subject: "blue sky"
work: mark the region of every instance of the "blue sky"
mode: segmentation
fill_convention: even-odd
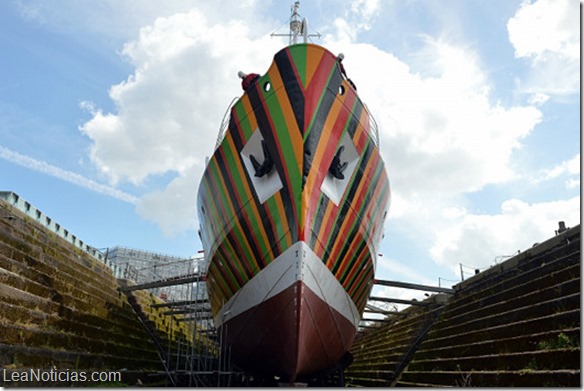
[[[377,271],[379,278],[435,285],[441,280],[460,280],[460,263],[475,269],[493,265],[495,257],[515,253],[552,236],[560,219],[572,226],[580,223],[580,3],[555,0],[516,1],[446,0],[438,1],[304,0],[299,11],[322,37],[313,41],[345,56],[345,67],[380,126],[382,154],[388,168],[393,194]],[[196,232],[195,199],[205,157],[211,153],[223,115],[231,99],[241,93],[236,71],[265,73],[274,53],[287,42],[268,35],[286,22],[292,2],[258,0],[214,2],[192,1],[140,1],[6,0],[0,6],[0,189],[15,191],[86,242],[100,248],[121,245],[186,257],[201,249]],[[408,298],[416,294],[384,288],[381,293]]]

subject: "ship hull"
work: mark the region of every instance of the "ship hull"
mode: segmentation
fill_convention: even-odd
[[[243,363],[243,367],[250,372],[277,375],[289,380],[300,374],[313,373],[333,366],[352,345],[359,319],[359,313],[352,300],[336,279],[304,242],[298,242],[263,270],[223,306],[222,316],[218,318],[221,335],[227,346],[232,346],[231,355],[236,362]]]
[[[235,364],[250,371],[285,377],[288,381],[329,368],[340,360],[352,344],[360,317],[373,284],[377,249],[390,199],[388,178],[378,150],[378,142],[369,114],[349,80],[344,76],[338,58],[318,45],[302,44],[289,46],[276,54],[268,72],[257,79],[232,108],[228,129],[207,165],[199,190],[198,203],[200,234],[208,264],[206,283],[215,323],[219,330],[223,346],[231,355]]]

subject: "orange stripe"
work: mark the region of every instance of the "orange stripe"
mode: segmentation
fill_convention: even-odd
[[[250,135],[250,138],[254,130],[258,128],[257,121],[255,114],[251,106],[251,102],[250,101],[247,93],[242,96],[241,101],[244,107],[244,110],[247,115],[248,121],[249,121],[252,132]],[[247,141],[247,139],[243,138],[245,141]]]
[[[339,208],[335,204],[329,200],[326,207],[325,212],[323,219],[324,223],[322,224],[318,233],[317,234],[317,239],[326,238],[327,233],[328,235],[331,231],[331,228],[335,220],[332,215],[338,213]],[[319,254],[319,257],[323,257],[324,254]],[[324,253],[324,246],[323,251]],[[323,243],[326,244],[326,242]]]
[[[333,102],[326,120],[317,146],[314,155],[312,166],[318,168],[310,170],[304,191],[303,198],[308,203],[313,201],[312,192],[320,192],[320,185],[325,176],[336,149],[336,147],[340,140],[346,120],[338,130],[339,113],[344,106],[344,101],[337,98]],[[325,155],[327,162],[322,165]]]
[[[285,88],[279,88],[275,90],[276,96],[283,114],[291,141],[293,150],[295,155],[295,159],[298,163],[303,161],[303,147],[302,149],[303,141],[302,136],[299,128]],[[277,68],[274,72],[269,74],[270,79],[275,87],[278,86],[283,86],[283,82]],[[292,189],[290,189],[291,193]]]
[[[234,161],[237,168],[237,174],[242,178],[241,180],[245,193],[245,200],[241,200],[241,196],[240,198],[241,202],[244,202],[244,205],[239,205],[243,210],[242,214],[245,218],[248,225],[251,227],[252,225],[245,213],[245,204],[252,204],[252,212],[256,220],[262,226],[259,228],[263,229],[263,238],[266,243],[268,243],[267,247],[270,255],[274,256],[269,245],[265,231],[265,227],[263,227],[262,220],[259,215],[255,202],[248,203],[248,200],[253,200],[253,194],[245,175],[245,168],[242,161],[236,154],[234,157]],[[229,148],[237,154],[237,149],[232,138],[230,132],[226,137]],[[253,261],[257,269],[255,270],[262,270],[257,260],[252,256]],[[257,249],[260,250],[261,248],[257,242],[256,236],[254,234],[255,244]],[[238,187],[234,182],[232,187],[237,191]],[[239,219],[236,218],[239,227],[242,229]],[[250,254],[253,254],[250,248]],[[240,257],[244,255],[241,253]],[[243,230],[241,230],[242,234]],[[245,235],[243,235],[244,239]]]
[[[357,128],[357,129],[353,138],[353,141],[359,154],[361,154],[365,147],[368,139],[369,137],[368,133],[361,124],[363,122],[360,122],[360,124]],[[365,110],[363,110],[361,118],[358,120],[361,121],[363,117],[363,116],[367,116],[366,120],[368,124],[369,119],[367,114]]]
[[[359,222],[358,227],[359,225],[358,231],[356,235],[344,257],[341,261],[340,265],[337,271],[338,278],[341,279],[344,272],[349,267],[349,263],[355,254],[356,250],[363,241],[366,241],[364,236],[361,232],[363,228]],[[366,249],[368,248],[367,243],[364,248]]]
[[[306,58],[306,86],[309,86],[325,52],[317,48],[308,45],[307,49]]]
[[[371,261],[369,262],[363,262],[355,264],[358,265],[364,265],[361,267],[354,267],[349,274],[346,279],[346,281],[351,281],[353,275],[357,274],[354,281],[356,282],[361,280],[363,278],[363,274],[366,273],[371,273],[368,270],[371,263]],[[358,284],[354,283],[350,290],[350,292],[348,292],[351,297],[354,293],[355,288]]]
[[[378,209],[378,203],[371,202],[368,206],[366,210],[366,215],[369,219],[368,220],[374,224],[368,224],[371,228],[370,237],[374,238],[377,232],[380,227],[380,223],[383,217],[383,212],[385,212],[380,206]],[[385,205],[385,199],[380,199],[381,193],[385,187],[387,182],[387,178],[382,172],[379,179],[377,182],[371,199],[379,200],[379,205]]]
[[[286,216],[283,203],[282,197],[280,192],[277,192],[274,197],[277,207],[281,223],[282,221],[282,228],[285,233],[284,237],[285,239],[285,244],[286,244],[284,248],[288,248],[292,245],[292,241],[290,233],[290,228],[288,224],[288,219],[284,217]]]
[[[243,237],[243,243],[239,243],[241,246],[245,245],[246,249],[247,249],[249,254],[253,256],[253,252],[243,232],[244,232],[242,227],[238,218],[235,218],[231,221],[235,221],[236,225]],[[231,212],[230,216],[235,217],[237,213],[234,208],[234,207],[230,201],[225,189],[226,197],[228,197],[226,204],[227,204]],[[223,188],[227,189],[224,176],[223,175],[219,175],[215,177],[217,177],[220,181]],[[233,141],[230,133],[226,133],[226,139],[230,140],[229,143],[233,146]],[[222,152],[225,157],[225,153],[221,146],[216,153]],[[244,282],[240,281],[236,277],[236,280],[240,282],[243,285]],[[235,186],[235,184],[232,185]]]

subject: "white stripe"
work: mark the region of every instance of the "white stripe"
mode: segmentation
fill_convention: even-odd
[[[357,329],[360,317],[357,308],[350,297],[342,286],[321,260],[310,248],[306,243],[301,241],[294,244],[255,276],[226,303],[218,313],[215,322],[217,326],[278,294],[298,281],[303,281],[309,289],[321,299],[349,320]]]

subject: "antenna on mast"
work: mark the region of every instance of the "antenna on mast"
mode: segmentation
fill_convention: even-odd
[[[316,37],[320,38],[320,33],[317,32],[313,34],[308,34],[308,22],[305,17],[301,19],[301,16],[298,11],[300,6],[300,1],[295,1],[291,9],[291,16],[289,20],[289,28],[290,30],[288,34],[279,34],[275,32],[272,33],[271,36],[289,36],[289,44],[298,44],[298,38],[302,35],[303,43],[307,43],[309,37]]]

